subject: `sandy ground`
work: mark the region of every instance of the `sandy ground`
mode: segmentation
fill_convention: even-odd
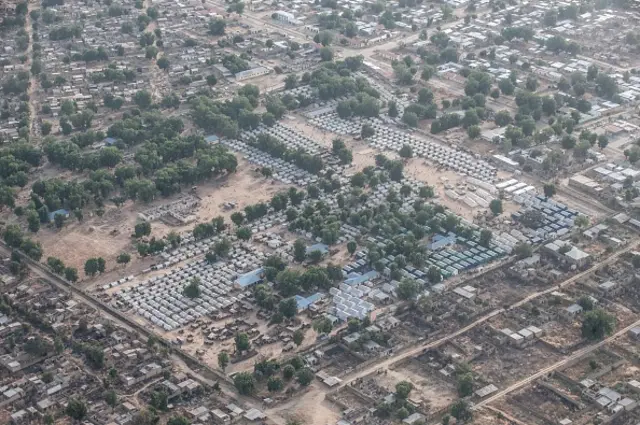
[[[295,419],[306,425],[334,425],[341,417],[340,412],[340,408],[329,401],[325,399],[326,388],[320,388],[320,382],[314,382],[309,389],[302,395],[266,411],[268,416],[276,413],[288,419]]]
[[[453,171],[449,171],[439,167],[421,158],[413,158],[406,162],[404,174],[416,180],[421,181],[433,187],[440,203],[457,214],[471,221],[476,212],[464,204],[446,196],[444,192],[447,187],[455,190],[464,184],[464,178]]]
[[[88,258],[101,257],[106,260],[108,270],[116,267],[115,258],[122,252],[133,252],[130,235],[136,222],[136,213],[132,201],[120,208],[113,206],[107,208],[105,214],[101,217],[86,215],[83,222],[79,222],[74,218],[70,217],[66,226],[59,230],[54,228],[42,228],[36,238],[42,243],[46,257],[51,256],[57,257],[63,260],[67,266],[75,267],[79,270],[79,274],[82,279],[84,263]]]
[[[463,187],[465,182],[464,177],[453,171],[447,170],[420,158],[412,158],[405,164],[405,175],[434,187],[438,196],[438,202],[471,222],[474,216],[487,210],[481,207],[475,208],[470,208],[462,202],[449,198],[444,194],[445,188],[450,186],[460,194],[464,193]],[[284,124],[299,131],[326,147],[331,148],[333,139],[339,137],[344,141],[348,148],[352,149],[354,160],[352,166],[354,172],[369,166],[375,166],[375,155],[382,152],[361,141],[348,137],[344,137],[309,125],[303,118],[290,115]],[[504,201],[505,212],[509,209],[515,211],[520,208],[516,205]],[[383,152],[386,156],[394,158],[398,156],[391,152]],[[499,178],[511,177],[507,173]]]
[[[445,193],[445,189],[452,189],[461,196],[468,192],[468,186],[464,176],[459,175],[455,171],[447,170],[426,160],[419,158],[412,158],[405,164],[405,175],[434,187],[437,197],[437,201],[452,211],[470,221],[476,216],[487,212],[488,208],[479,207],[471,208],[460,200],[455,200],[449,197]],[[508,200],[503,200],[503,205],[504,215],[508,215],[512,212],[520,210],[520,206]],[[498,174],[500,179],[511,178],[510,173],[503,176]]]
[[[420,400],[432,410],[437,410],[445,407],[452,403],[457,397],[453,389],[448,386],[437,378],[433,379],[428,379],[417,373],[413,372],[407,368],[402,368],[395,370],[387,369],[385,373],[374,376],[378,382],[378,384],[386,388],[391,392],[395,391],[395,385],[403,380],[412,383],[414,388],[409,397],[416,400]]]
[[[201,200],[196,215],[198,223],[208,221],[217,216],[222,215],[230,223],[229,217],[236,211],[241,210],[248,205],[270,200],[277,192],[288,189],[288,186],[271,179],[266,179],[255,171],[256,167],[239,157],[238,171],[226,178],[198,186],[197,193]],[[165,225],[167,234],[170,230],[181,231],[193,228],[193,224],[182,227],[170,227]],[[237,204],[236,210],[227,210],[222,207],[224,202],[233,202]],[[162,223],[158,223],[157,228],[162,229]]]
[[[332,141],[337,138],[342,139],[348,148],[352,150],[353,160],[351,167],[354,173],[368,166],[375,166],[375,155],[379,153],[376,149],[372,148],[362,141],[357,141],[350,137],[346,136],[341,136],[331,132],[320,129],[311,125],[302,117],[289,115],[282,123],[287,126],[295,129],[306,136],[329,149],[332,149]]]
[[[150,204],[142,204],[129,201],[119,209],[112,205],[107,206],[105,213],[101,218],[92,213],[85,213],[85,220],[80,223],[74,218],[70,218],[67,225],[62,229],[44,228],[37,234],[37,239],[42,243],[46,256],[60,257],[67,265],[78,268],[81,276],[85,260],[92,257],[104,257],[107,263],[107,270],[115,272],[114,276],[116,280],[124,274],[132,274],[115,263],[116,257],[122,252],[132,253],[132,262],[127,268],[132,269],[140,260],[130,237],[137,220],[138,213],[152,207],[173,201],[184,195],[178,194],[168,198],[160,198]],[[250,204],[268,200],[278,191],[285,190],[287,186],[269,179],[265,179],[253,171],[254,167],[244,159],[239,158],[238,172],[217,180],[210,181],[198,186],[197,193],[202,200],[196,212],[197,222],[210,221],[214,216],[222,215],[228,220],[232,213]],[[153,221],[151,236],[164,237],[171,231],[183,232],[192,229],[195,224],[173,227],[158,221]],[[221,207],[224,202],[235,202],[237,206],[236,210],[226,210]]]

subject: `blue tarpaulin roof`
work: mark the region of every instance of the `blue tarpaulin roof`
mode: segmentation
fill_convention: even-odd
[[[205,141],[208,143],[213,143],[218,141],[220,139],[215,135],[209,135],[205,137]]]
[[[453,244],[455,244],[456,240],[456,235],[450,232],[447,236],[442,235],[438,234],[434,236],[431,243],[427,245],[427,248],[433,250],[437,249]]]
[[[370,280],[376,279],[379,275],[376,271],[370,271],[366,273],[361,275],[357,274],[349,274],[350,277],[344,281],[344,283],[351,286],[354,285],[361,284]]]
[[[305,298],[299,295],[295,296],[296,301],[298,310],[302,310],[307,309],[310,305],[323,298],[325,296],[321,293],[317,293]]]
[[[263,268],[259,268],[238,277],[236,281],[237,284],[244,288],[250,286],[259,282],[262,280]]]
[[[319,251],[325,254],[328,252],[328,245],[320,243],[306,247],[306,253],[308,254],[314,251]]]

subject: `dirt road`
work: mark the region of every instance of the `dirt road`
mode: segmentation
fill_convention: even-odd
[[[435,341],[429,342],[400,352],[382,361],[348,375],[344,378],[341,388],[347,385],[357,379],[368,375],[381,368],[383,369],[388,368],[403,360],[417,355],[426,350],[437,347],[450,340],[468,331],[505,311],[517,308],[537,298],[551,293],[572,284],[596,271],[602,266],[610,264],[618,259],[622,255],[635,249],[640,245],[640,240],[635,240],[626,247],[594,265],[588,269],[573,276],[557,285],[547,289],[532,294],[513,304],[506,309],[501,308],[493,311],[470,324],[454,332]]]
[[[30,122],[29,125],[29,136],[32,137],[39,135],[40,132],[37,123],[37,112],[36,97],[34,93],[38,84],[38,80],[37,76],[31,73],[28,91],[29,101],[28,103],[30,116],[29,117]],[[26,16],[25,29],[29,37],[29,43],[28,48],[25,54],[27,58],[25,65],[30,69],[33,61],[33,29],[31,19],[31,11],[35,10],[39,10],[39,3],[35,4],[28,2],[28,12]]]
[[[562,360],[533,374],[502,390],[490,397],[476,404],[471,409],[476,410],[502,397],[521,388],[535,380],[544,376],[566,365],[570,362],[594,351],[600,348],[604,345],[625,334],[632,328],[640,325],[640,320],[639,320],[618,331],[611,336],[597,343],[581,349]]]

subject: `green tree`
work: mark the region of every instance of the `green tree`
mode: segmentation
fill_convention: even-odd
[[[40,218],[37,212],[30,210],[28,214],[27,213],[27,218],[28,228],[31,232],[36,233],[39,231],[40,227]]]
[[[581,228],[587,227],[589,223],[589,219],[587,216],[583,215],[579,215],[579,216],[575,218],[574,223],[577,226]]]
[[[518,243],[514,248],[514,253],[518,259],[522,259],[526,258],[531,257],[533,253],[533,249],[531,245],[526,243]]]
[[[46,136],[50,134],[52,127],[52,126],[51,122],[47,121],[43,121],[41,125],[41,131],[43,136]]]
[[[56,354],[61,354],[64,350],[64,345],[60,339],[61,338],[55,338],[54,341],[54,349]]]
[[[241,354],[242,352],[247,351],[250,347],[250,343],[248,335],[245,333],[237,333],[235,337],[235,347],[237,352]]]
[[[317,320],[313,322],[313,326],[314,330],[320,334],[326,334],[330,333],[333,328],[332,322],[327,318],[325,317]]]
[[[388,104],[388,116],[392,118],[394,118],[398,116],[398,112],[397,105],[395,101],[389,101]]]
[[[142,109],[146,109],[150,107],[152,104],[152,97],[151,93],[146,90],[140,90],[135,93],[134,97],[134,101],[137,106]]]
[[[222,257],[226,257],[229,253],[231,249],[231,244],[228,239],[224,238],[221,240],[217,241],[214,245],[214,251],[218,256]]]
[[[98,272],[98,262],[96,258],[90,258],[85,262],[84,269],[85,275],[90,276],[95,276]]]
[[[486,229],[482,229],[480,233],[480,237],[479,241],[480,245],[488,248],[492,239],[492,234],[491,230]]]
[[[22,245],[23,241],[23,235],[21,230],[18,225],[8,225],[5,229],[3,235],[4,240],[7,245],[13,248],[18,248]]]
[[[419,119],[417,114],[414,112],[407,110],[405,110],[402,117],[402,121],[409,126],[414,128],[418,126]]]
[[[233,223],[237,226],[239,226],[244,222],[245,218],[244,214],[240,212],[234,212],[230,217]]]
[[[54,257],[48,257],[47,260],[47,265],[51,268],[54,273],[59,274],[63,274],[65,269],[65,265],[64,265],[63,261],[58,258]]]
[[[640,158],[640,149],[636,146],[632,146],[631,148],[627,149],[625,149],[623,153],[627,159],[631,164],[635,164]]]
[[[312,382],[314,378],[314,374],[312,370],[306,367],[304,367],[297,372],[296,377],[301,386],[307,386]]]
[[[304,261],[306,258],[306,244],[303,239],[298,239],[294,242],[293,251],[294,249],[293,256],[295,261],[300,262]]]
[[[550,198],[556,194],[556,188],[554,184],[552,183],[546,183],[545,185],[544,183],[543,189],[545,197]]]
[[[597,140],[598,146],[602,149],[606,148],[608,145],[609,141],[606,135],[599,135]]]
[[[250,239],[251,239],[252,232],[250,228],[248,227],[239,227],[236,231],[236,236],[240,239],[246,241]]]
[[[375,130],[371,125],[367,124],[363,124],[361,128],[361,139],[365,139],[374,135],[375,135]]]
[[[147,236],[151,234],[151,223],[147,221],[145,221],[135,224],[134,229],[134,235],[132,235],[136,238],[140,238],[144,236]]]
[[[201,293],[200,285],[200,281],[197,277],[193,277],[190,281],[183,289],[183,295],[191,299],[197,298],[199,297]]]
[[[427,271],[427,277],[430,283],[439,283],[442,279],[442,274],[440,269],[436,266],[431,266]]]
[[[411,146],[407,144],[404,144],[399,151],[399,156],[406,159],[411,158],[413,155],[413,150]]]
[[[421,186],[418,193],[420,197],[421,198],[425,199],[429,198],[433,198],[435,195],[434,188],[431,186]]]
[[[295,74],[289,74],[285,79],[284,81],[285,85],[285,90],[289,90],[295,88],[298,84],[298,76]]]
[[[168,60],[166,56],[163,56],[158,59],[157,59],[156,63],[159,68],[163,70],[167,70],[168,69],[170,65],[170,61]]]
[[[218,36],[223,35],[225,34],[226,22],[225,20],[220,18],[215,18],[217,19],[210,20],[208,24],[208,31],[210,35]]]
[[[267,387],[268,391],[272,392],[276,392],[282,390],[283,386],[283,382],[279,377],[275,376],[270,376],[267,382]]]
[[[506,95],[513,95],[514,91],[515,91],[515,87],[511,80],[507,78],[505,78],[498,81],[498,86],[501,92]]]
[[[283,371],[282,370],[284,379],[289,380],[295,375],[296,370],[294,366],[290,364],[284,366]]]
[[[151,396],[150,405],[157,410],[164,411],[168,410],[168,396],[166,392],[161,390],[162,391],[152,391]]]
[[[503,208],[502,201],[499,199],[495,199],[491,201],[489,206],[492,213],[496,216],[502,214],[503,210]]]
[[[594,309],[594,302],[592,298],[586,295],[583,295],[578,299],[577,304],[578,304],[582,307],[584,311],[590,311]]]
[[[206,81],[209,86],[215,86],[217,83],[218,82],[216,77],[214,74],[210,74],[206,76]]]
[[[463,400],[459,400],[451,405],[451,414],[457,421],[466,422],[471,420],[473,416],[468,404]]]
[[[396,396],[397,397],[402,400],[406,400],[409,396],[409,395],[413,388],[413,385],[409,382],[405,381],[401,381],[396,384],[395,388],[395,392]]]
[[[601,309],[596,309],[585,313],[582,324],[582,336],[587,339],[592,340],[601,340],[606,336],[611,334],[614,330],[616,321],[614,316]]]
[[[136,425],[154,425],[158,423],[160,418],[154,409],[149,408],[147,409],[143,409],[133,416],[132,423]],[[139,0],[140,4],[143,3]]]
[[[118,400],[116,392],[112,390],[108,390],[104,395],[105,401],[109,406],[114,407],[117,405]]]
[[[224,371],[227,366],[229,363],[229,356],[227,352],[223,351],[218,354],[218,364],[220,368]]]
[[[472,125],[467,129],[467,133],[470,139],[475,139],[479,137],[481,133],[481,128],[477,125]]]
[[[403,300],[410,300],[416,298],[421,288],[419,284],[415,280],[411,279],[403,279],[398,285],[396,292],[399,298]]]
[[[124,253],[119,254],[116,260],[117,263],[120,264],[126,265],[127,264],[131,261],[131,255],[123,252]]]
[[[158,53],[158,48],[155,46],[147,46],[145,50],[145,55],[146,59],[154,59],[157,57]]]
[[[87,413],[87,407],[85,403],[81,400],[76,398],[70,398],[67,403],[65,410],[66,414],[73,419],[78,421],[83,420]]]
[[[457,385],[458,395],[461,397],[467,397],[473,394],[473,375],[470,373],[464,373],[457,376]]]
[[[294,343],[298,346],[300,346],[304,340],[304,333],[301,329],[297,329],[294,333],[293,335],[293,339]]]
[[[255,379],[252,373],[248,372],[240,372],[234,376],[233,381],[234,379],[234,384],[239,393],[243,395],[248,395],[252,394],[255,390],[255,386],[256,384]]]
[[[65,279],[71,282],[76,282],[78,279],[78,272],[76,268],[68,267],[66,267],[64,273]]]
[[[278,311],[285,317],[290,319],[296,316],[297,310],[297,303],[295,298],[290,298],[280,301],[278,307]]]
[[[347,242],[347,249],[350,255],[352,255],[356,252],[357,248],[357,244],[354,240]]]
[[[331,48],[325,46],[320,49],[320,57],[322,61],[327,62],[332,61],[334,56],[334,54]]]
[[[504,127],[508,125],[512,122],[512,118],[509,112],[505,110],[503,110],[496,113],[494,120],[495,124],[501,127]]]

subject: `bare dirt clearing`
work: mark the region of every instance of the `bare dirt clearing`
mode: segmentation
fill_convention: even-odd
[[[115,264],[116,257],[122,252],[128,252],[135,255],[129,268],[141,261],[138,257],[130,236],[137,221],[139,213],[152,207],[168,203],[183,196],[179,194],[168,198],[160,198],[149,204],[134,203],[129,201],[119,208],[112,205],[107,206],[104,214],[101,218],[94,214],[86,214],[82,223],[70,216],[67,226],[59,230],[54,228],[44,228],[37,234],[37,238],[42,244],[47,256],[54,256],[62,259],[67,265],[82,270],[85,261],[92,257],[103,257],[106,261],[108,270],[115,270],[117,274],[123,274],[123,269]],[[202,199],[195,213],[198,223],[208,221],[221,214],[228,221],[230,215],[235,211],[241,210],[247,205],[269,200],[275,193],[288,187],[271,179],[257,178],[254,166],[242,158],[238,158],[238,171],[226,177],[204,183],[197,188],[197,195]],[[195,223],[183,226],[170,226],[155,220],[152,224],[152,236],[157,238],[166,236],[170,231],[183,232],[191,230]],[[223,209],[224,202],[232,202],[236,204],[236,209]]]

